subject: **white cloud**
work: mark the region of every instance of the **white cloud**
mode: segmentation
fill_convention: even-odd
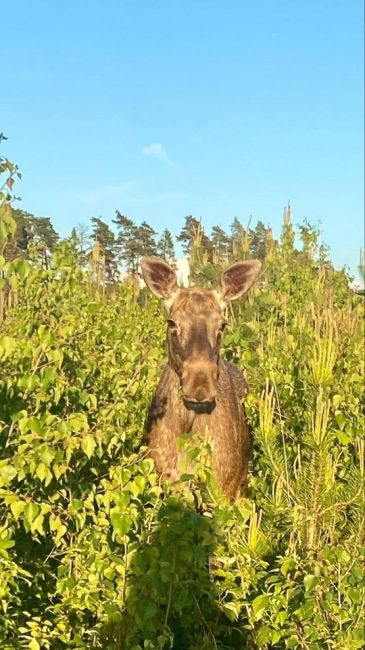
[[[160,143],[155,143],[150,145],[146,146],[142,149],[142,154],[148,157],[154,158],[164,163],[169,164],[173,164],[166,150]]]

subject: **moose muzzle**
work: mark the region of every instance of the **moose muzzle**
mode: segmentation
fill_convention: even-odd
[[[204,359],[185,360],[181,380],[181,384],[184,401],[190,404],[205,404],[210,405],[214,404],[217,395],[218,367],[217,363],[213,361]]]

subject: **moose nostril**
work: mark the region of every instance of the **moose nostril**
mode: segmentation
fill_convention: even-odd
[[[213,387],[203,387],[199,388],[189,387],[189,390],[183,390],[183,396],[185,400],[189,402],[202,403],[211,403],[215,401],[216,396],[216,392]]]
[[[197,405],[211,405],[215,404],[215,396],[209,397],[204,396],[201,399],[199,395],[194,395],[194,397],[188,396],[184,394],[184,402],[188,404]]]

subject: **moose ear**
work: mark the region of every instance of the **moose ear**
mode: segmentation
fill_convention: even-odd
[[[177,286],[176,274],[174,269],[165,261],[156,257],[143,257],[140,263],[143,277],[147,285],[152,292],[159,297],[167,300],[171,298]]]
[[[258,260],[242,260],[234,263],[226,270],[221,278],[220,287],[218,290],[221,300],[226,303],[239,297],[251,287],[255,280],[261,268],[261,262]]]

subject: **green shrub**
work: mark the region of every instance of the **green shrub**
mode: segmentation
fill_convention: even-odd
[[[0,511],[0,644],[2,649],[77,648],[153,649],[270,648],[349,649],[363,647],[364,581],[362,571],[364,444],[362,437],[363,305],[348,291],[346,274],[337,272],[305,245],[301,254],[294,250],[287,223],[280,245],[267,261],[262,277],[246,300],[234,305],[225,339],[225,355],[246,370],[251,389],[246,405],[254,433],[249,495],[231,506],[218,491],[209,470],[209,442],[182,440],[190,459],[195,461],[194,478],[187,474],[177,487],[161,485],[141,443],[145,415],[165,359],[164,317],[156,300],[141,294],[137,300],[132,286],[126,282],[102,299],[90,279],[78,267],[71,248],[64,244],[56,249],[50,270],[43,270],[25,261],[0,262],[1,267],[18,294],[18,306],[8,311],[0,333]]]

